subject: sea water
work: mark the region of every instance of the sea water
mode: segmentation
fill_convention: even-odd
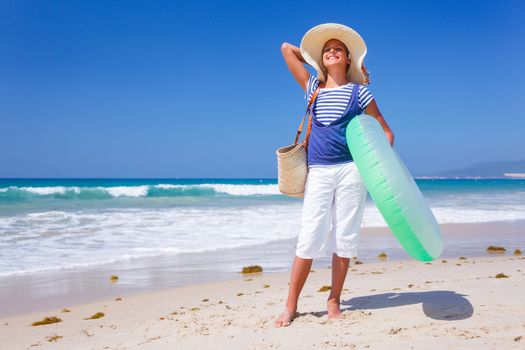
[[[275,179],[0,179],[0,277],[5,276],[109,263],[133,258],[170,256],[186,253],[204,253],[228,248],[258,246],[271,242],[295,238],[299,233],[302,201],[280,195]],[[418,179],[417,183],[440,224],[451,223],[473,223],[521,220],[525,219],[525,180],[499,179],[495,180],[481,179],[458,180],[454,179]],[[367,198],[363,227],[381,227],[386,225],[372,201]]]

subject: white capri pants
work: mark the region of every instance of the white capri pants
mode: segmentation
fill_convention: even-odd
[[[311,259],[323,257],[330,253],[335,253],[340,257],[351,258],[357,256],[357,248],[361,223],[363,216],[367,191],[362,179],[354,162],[328,166],[314,166],[309,168],[306,186],[302,216],[302,229],[299,235],[296,252],[297,256],[304,259]]]

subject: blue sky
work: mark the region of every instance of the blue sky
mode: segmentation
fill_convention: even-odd
[[[276,177],[275,149],[292,141],[305,105],[303,93],[288,71],[280,54],[280,45],[284,40],[298,45],[304,33],[315,25],[328,22],[343,23],[356,29],[366,41],[369,52],[364,62],[372,73],[370,89],[396,136],[396,148],[414,175],[423,175],[484,161],[525,159],[525,122],[523,117],[525,69],[525,2],[519,1],[326,1],[255,1],[0,1],[0,177]]]

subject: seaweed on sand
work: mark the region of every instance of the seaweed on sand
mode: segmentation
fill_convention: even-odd
[[[105,314],[101,312],[98,312],[89,317],[84,319],[85,320],[90,320],[97,319],[101,318],[105,316]]]
[[[36,326],[52,324],[55,323],[62,322],[62,320],[60,318],[53,316],[49,317],[46,317],[40,321],[36,321],[31,324],[32,326]]]
[[[507,250],[503,247],[499,246],[494,246],[490,245],[492,246],[487,247],[487,249],[486,249],[488,253],[503,253]]]
[[[259,265],[253,265],[249,266],[243,267],[242,272],[243,274],[258,273],[262,272],[263,270],[263,268]]]
[[[325,285],[321,287],[318,291],[319,292],[326,292],[331,290],[331,286]]]

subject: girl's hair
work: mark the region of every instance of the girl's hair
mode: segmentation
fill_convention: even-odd
[[[370,83],[370,73],[364,64],[363,63],[361,69],[363,74],[365,78],[365,80],[364,84],[369,85]]]

